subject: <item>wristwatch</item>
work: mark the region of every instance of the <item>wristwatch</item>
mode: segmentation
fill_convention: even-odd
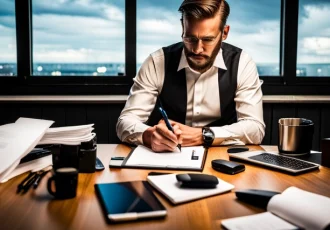
[[[212,144],[215,138],[214,132],[208,127],[203,127],[202,130],[203,141],[204,147],[210,147]]]

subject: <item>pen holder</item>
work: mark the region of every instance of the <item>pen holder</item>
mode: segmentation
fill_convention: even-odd
[[[74,146],[66,145],[54,145],[51,147],[53,163],[53,167],[55,170],[59,168],[68,167],[72,167],[77,169],[81,173],[91,173],[95,172],[96,155],[97,151],[96,136],[93,139],[87,142],[84,142],[79,145]]]

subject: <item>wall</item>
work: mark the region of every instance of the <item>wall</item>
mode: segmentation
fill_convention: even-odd
[[[48,119],[56,121],[52,127],[75,125],[94,123],[95,131],[97,133],[98,143],[120,143],[116,135],[115,127],[119,114],[124,106],[124,102],[116,103],[104,103],[87,102],[81,103],[59,102],[46,103],[34,102],[0,102],[0,125],[13,122],[20,117],[26,117],[42,119]],[[264,103],[264,118],[266,125],[266,134],[262,144],[269,145],[277,145],[278,137],[278,122],[279,118],[288,117],[302,117],[313,120],[315,125],[313,144],[313,150],[320,150],[320,140],[326,137],[330,137],[330,104],[314,103]]]

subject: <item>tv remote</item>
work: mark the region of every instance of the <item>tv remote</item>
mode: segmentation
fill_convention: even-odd
[[[98,171],[104,170],[104,166],[100,159],[97,157],[96,158],[95,170]]]

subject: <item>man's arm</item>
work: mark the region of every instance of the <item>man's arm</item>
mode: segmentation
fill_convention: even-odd
[[[265,126],[263,118],[263,112],[262,95],[261,86],[262,84],[259,78],[256,65],[249,55],[242,50],[238,71],[237,84],[237,89],[235,99],[237,116],[238,122],[230,125],[219,127],[212,127],[212,129],[215,133],[215,136],[225,136],[228,132],[236,135],[238,139],[247,144],[260,144],[265,134]]]
[[[121,141],[137,145],[142,144],[153,149],[153,150],[158,152],[163,151],[173,151],[181,141],[180,136],[181,132],[178,128],[178,126],[174,126],[174,134],[167,128],[165,124],[159,124],[153,127],[151,127],[145,124],[154,108],[158,95],[161,91],[164,79],[164,62],[162,50],[159,50],[147,58],[141,67],[137,75],[134,79],[134,83],[130,91],[130,94],[127,100],[126,104],[119,117],[116,128],[117,132],[117,135]]]

